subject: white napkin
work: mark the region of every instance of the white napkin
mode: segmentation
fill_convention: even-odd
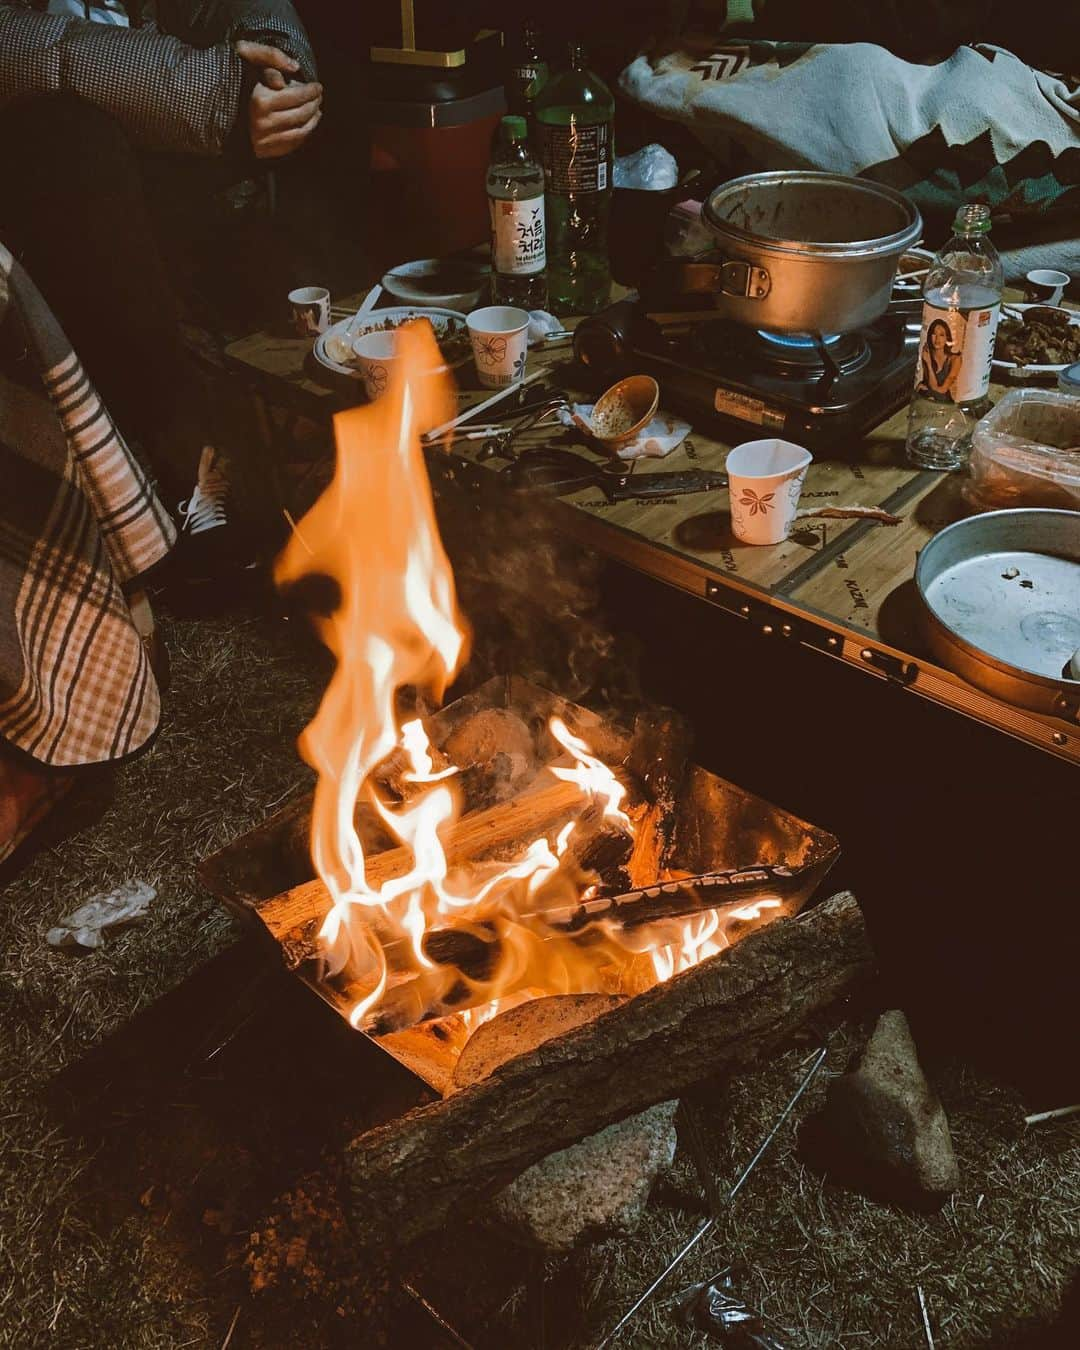
[[[564,324],[549,312],[537,309],[529,312],[528,343],[531,346],[538,344],[550,333],[562,330]]]
[[[46,932],[46,942],[55,947],[79,946],[92,949],[102,946],[104,929],[141,918],[156,895],[155,887],[140,881],[128,881],[109,893],[97,893],[68,915],[61,918],[58,926]]]
[[[620,446],[616,453],[619,458],[628,461],[646,457],[664,457],[682,443],[692,428],[690,423],[667,412],[659,411],[634,439]],[[594,405],[572,404],[568,410],[559,410],[560,421],[567,426],[576,426],[592,435],[591,419]]]

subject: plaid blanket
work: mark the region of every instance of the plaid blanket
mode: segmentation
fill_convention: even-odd
[[[110,418],[48,307],[24,270],[0,244],[0,317],[18,318],[48,398],[0,376],[0,616],[0,736],[46,765],[72,766],[118,759],[144,746],[157,727],[160,710],[158,691],[123,590],[167,554],[175,539],[174,526]]]

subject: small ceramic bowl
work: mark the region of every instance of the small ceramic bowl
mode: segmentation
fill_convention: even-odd
[[[616,449],[632,440],[655,416],[659,402],[659,385],[655,379],[646,375],[634,375],[620,380],[601,395],[594,406],[591,419],[592,436],[607,447]]]

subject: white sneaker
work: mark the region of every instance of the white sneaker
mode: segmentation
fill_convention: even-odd
[[[182,519],[182,532],[193,536],[227,526],[228,518],[225,505],[230,489],[223,458],[214,446],[203,446],[200,458],[196,485],[191,497],[177,505],[177,513]]]

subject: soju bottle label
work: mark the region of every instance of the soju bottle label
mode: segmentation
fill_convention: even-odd
[[[611,143],[609,123],[565,126],[541,123],[543,165],[547,190],[559,194],[603,192],[607,190],[610,180]]]
[[[955,306],[940,307],[924,303],[915,390],[918,395],[940,402],[966,404],[985,397],[989,388],[995,337],[1000,315],[1000,304],[996,299],[988,305],[968,308]]]
[[[546,265],[544,200],[542,196],[519,200],[489,199],[491,215],[493,264],[495,272],[502,275],[531,275],[543,271]]]

